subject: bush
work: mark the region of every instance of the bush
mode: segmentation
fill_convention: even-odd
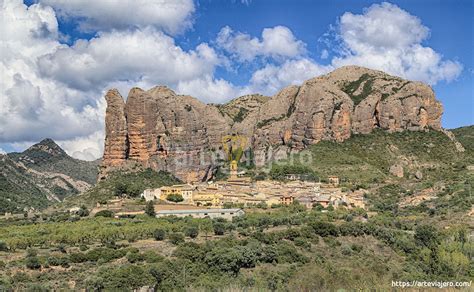
[[[47,263],[51,266],[61,266],[65,268],[68,268],[70,265],[70,261],[69,257],[65,256],[50,256],[49,258],[48,256]]]
[[[191,238],[195,238],[197,237],[199,233],[199,229],[197,227],[193,226],[186,228],[185,231],[185,236],[187,236]]]
[[[311,225],[313,228],[315,233],[323,237],[328,236],[338,236],[339,232],[338,228],[334,225],[330,223],[318,221],[319,222],[312,223]]]
[[[185,241],[184,235],[183,234],[179,232],[174,232],[176,233],[171,233],[169,236],[169,240],[172,244],[177,245]]]
[[[32,269],[39,269],[41,268],[41,264],[37,256],[37,254],[36,250],[30,249],[28,249],[26,258],[25,259],[25,264],[27,268]]]
[[[174,202],[176,203],[181,202],[184,200],[182,196],[183,195],[177,194],[171,194],[169,195],[168,195],[166,199],[169,201]]]
[[[90,212],[89,211],[85,206],[81,206],[78,212],[77,211],[77,215],[81,216],[79,217],[84,217],[88,216]]]
[[[162,229],[156,229],[153,234],[155,239],[155,240],[160,241],[164,240],[166,237],[166,231]]]
[[[112,211],[108,210],[102,210],[98,212],[95,215],[95,217],[111,217],[109,218],[113,217],[114,213]]]
[[[126,256],[127,260],[131,263],[134,263],[139,262],[145,260],[145,258],[143,254],[141,254],[137,251],[131,251],[126,254]]]
[[[8,247],[6,243],[4,241],[0,241],[0,251],[8,251]]]
[[[225,232],[225,227],[224,223],[220,222],[214,222],[213,227],[215,235],[223,235]]]
[[[149,201],[146,203],[145,210],[145,214],[151,217],[155,217],[156,215],[156,213],[154,207],[154,201]]]
[[[440,241],[440,236],[436,228],[430,225],[423,225],[416,228],[414,237],[417,244],[421,245],[433,250],[434,249],[439,245]]]

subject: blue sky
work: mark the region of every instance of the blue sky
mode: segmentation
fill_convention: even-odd
[[[21,150],[44,137],[54,138],[73,156],[84,159],[92,159],[101,156],[103,141],[103,124],[105,105],[102,96],[108,88],[117,87],[125,97],[132,86],[150,87],[164,83],[180,93],[190,94],[208,102],[224,102],[239,95],[255,92],[274,94],[278,89],[330,71],[342,65],[355,64],[381,70],[410,79],[430,83],[444,106],[443,126],[449,128],[474,124],[473,56],[472,52],[474,1],[462,0],[447,1],[423,0],[392,1],[388,2],[336,0],[326,1],[292,0],[216,1],[212,0],[138,1],[47,0],[33,1],[4,0],[1,18],[3,22],[2,41],[10,46],[2,51],[2,99],[0,139],[0,151]]]

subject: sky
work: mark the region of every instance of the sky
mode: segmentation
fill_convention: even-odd
[[[117,88],[125,98],[130,88],[136,86],[147,89],[157,85],[166,85],[181,94],[190,94],[205,102],[221,103],[245,94],[256,93],[272,95],[287,85],[297,84],[345,65],[360,65],[431,85],[444,106],[443,127],[452,128],[474,124],[474,75],[472,47],[474,42],[474,0],[411,0],[386,2],[358,0],[80,0],[0,0],[0,152],[21,151],[44,138],[52,138],[72,156],[80,159],[93,160],[102,156],[104,139],[105,93],[109,88]]]

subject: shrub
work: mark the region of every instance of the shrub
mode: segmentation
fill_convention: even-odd
[[[438,232],[434,226],[428,225],[424,225],[416,227],[414,238],[418,245],[424,246],[430,249],[434,249],[439,245],[440,241],[440,236]]]
[[[154,207],[154,201],[149,201],[146,203],[145,210],[145,214],[151,217],[155,217],[156,215],[156,213]]]
[[[8,251],[8,247],[6,243],[4,241],[0,241],[0,251]]]
[[[69,257],[65,256],[50,256],[49,258],[48,256],[47,263],[51,266],[61,266],[65,268],[68,268],[70,265],[70,261]]]
[[[164,240],[166,237],[166,231],[162,229],[156,229],[153,234],[155,239],[155,240],[160,241]]]
[[[27,255],[25,259],[25,264],[27,268],[32,269],[39,269],[41,268],[41,264],[37,256],[37,254],[36,250],[30,249],[27,250]]]
[[[182,196],[183,195],[177,194],[169,194],[166,199],[169,201],[179,203],[177,202],[182,202],[184,200]]]
[[[114,213],[112,211],[108,210],[102,210],[98,212],[95,215],[95,217],[113,217]]]
[[[338,228],[334,225],[330,223],[318,221],[319,222],[312,223],[312,225],[311,225],[313,228],[315,233],[323,237],[328,236],[338,236],[339,232]]]
[[[171,233],[169,236],[169,240],[172,244],[177,245],[185,241],[184,239],[185,239],[183,234],[179,232],[174,232],[176,233]]]
[[[145,260],[145,258],[143,254],[141,254],[137,251],[131,251],[126,254],[126,256],[127,260],[131,263],[134,263],[139,262]]]
[[[225,232],[225,227],[224,223],[220,222],[214,222],[213,227],[215,235],[223,235]]]
[[[199,233],[199,229],[197,227],[193,226],[189,227],[188,226],[185,230],[185,236],[187,236],[191,238],[195,238],[197,237]]]
[[[88,209],[83,205],[83,207],[82,205],[77,213],[77,215],[79,215],[81,217],[85,217],[89,215],[89,213],[90,213]]]

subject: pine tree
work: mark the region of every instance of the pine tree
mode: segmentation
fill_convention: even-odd
[[[154,203],[153,201],[149,201],[146,203],[145,210],[145,214],[146,214],[151,217],[155,217],[156,214],[154,208]]]

